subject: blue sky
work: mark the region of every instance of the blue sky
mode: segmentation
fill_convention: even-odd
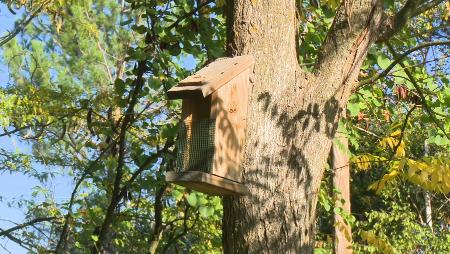
[[[7,202],[13,201],[19,198],[30,198],[34,187],[40,185],[39,182],[21,174],[13,174],[0,172],[0,228],[5,229],[15,225],[13,222],[20,223],[24,221],[24,214],[23,210],[15,208],[11,208],[7,206]],[[71,180],[63,177],[57,177],[44,185],[55,193],[55,199],[60,200],[66,199],[70,196],[71,186]],[[9,12],[4,4],[0,4],[0,35],[3,35],[14,27],[14,21],[21,17],[18,15],[13,15]],[[26,152],[30,150],[29,145],[22,143],[13,137],[0,137],[0,147],[5,149],[14,150],[18,150],[22,152]],[[6,238],[0,238],[0,254],[7,253],[19,254],[26,253],[25,249]],[[8,69],[0,59],[0,86],[5,86],[8,81]],[[44,170],[42,166],[37,165],[37,170]]]
[[[31,180],[23,176],[14,174],[0,173],[0,228],[4,229],[12,226],[13,224],[5,220],[10,220],[16,222],[23,220],[23,212],[17,209],[8,208],[6,204],[8,201],[12,201],[14,197],[25,195],[29,195],[30,191],[29,187],[34,184]],[[0,34],[3,35],[13,27],[15,17],[12,16],[3,3],[0,7]],[[15,254],[26,253],[25,250],[16,244],[5,238],[0,238],[0,244],[10,251],[10,252]],[[18,146],[17,142],[13,139],[8,137],[0,138],[0,147],[5,148],[13,149]],[[8,82],[8,71],[4,64],[0,61],[0,85],[3,86]],[[6,250],[0,247],[0,253],[8,253]]]

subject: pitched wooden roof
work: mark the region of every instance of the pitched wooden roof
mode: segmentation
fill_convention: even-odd
[[[175,86],[168,90],[168,99],[176,99],[201,96],[202,97],[206,97],[218,89],[248,68],[252,67],[254,63],[254,57],[247,55],[230,58],[225,58],[219,59],[211,63],[194,74],[181,81]]]

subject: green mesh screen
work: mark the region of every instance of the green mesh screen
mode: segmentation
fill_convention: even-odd
[[[214,152],[215,120],[213,119],[204,119],[195,122],[192,125],[188,122],[185,121],[181,124],[176,145],[177,145],[177,153],[176,170],[179,171],[191,170],[207,172],[211,172]]]

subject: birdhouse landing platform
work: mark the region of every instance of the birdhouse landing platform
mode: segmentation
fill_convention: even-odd
[[[166,181],[184,186],[202,192],[213,195],[247,195],[247,188],[241,181],[241,165],[242,149],[244,144],[247,119],[248,93],[250,84],[249,79],[254,62],[253,57],[249,56],[240,56],[220,59],[206,66],[193,75],[188,77],[167,92],[169,99],[182,99],[182,119],[176,144],[177,150],[176,169],[166,173]]]
[[[248,190],[245,185],[241,183],[233,181],[232,180],[215,175],[206,173],[199,171],[188,171],[180,172],[170,171],[166,173],[166,181],[173,183],[204,193],[211,195],[217,196],[234,195],[244,195],[248,194]]]

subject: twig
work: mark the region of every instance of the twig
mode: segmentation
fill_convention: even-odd
[[[389,161],[393,159],[396,153],[402,142],[404,134],[408,121],[409,118],[412,113],[416,107],[415,103],[412,108],[408,111],[405,117],[405,119],[403,123],[400,135],[398,143],[394,146],[393,151],[393,152],[390,157]]]
[[[387,28],[383,31],[381,31],[381,34],[377,41],[378,42],[385,42],[387,41],[404,27],[407,23],[410,20],[414,17],[424,12],[445,1],[446,0],[438,0],[432,1],[433,3],[426,3],[425,4],[426,0],[408,0],[400,10],[392,17],[386,18],[386,22],[391,22],[385,26]]]
[[[376,134],[370,131],[364,129],[358,126],[355,126],[355,128],[372,136],[378,138],[379,138],[381,137]]]
[[[19,239],[11,234],[7,233],[9,234],[5,234],[5,238],[6,237],[17,244],[23,248],[24,248],[29,251],[29,252],[34,253],[31,248],[26,245],[30,245],[27,243],[26,243],[23,241]],[[1,227],[0,230],[2,230]]]
[[[27,227],[40,222],[49,221],[59,218],[57,217],[44,217],[42,218],[36,218],[27,222],[20,224],[6,230],[4,230],[0,231],[0,237],[3,236],[7,235],[14,231],[19,230],[23,228]]]
[[[154,154],[148,157],[144,163],[133,173],[129,180],[125,183],[120,192],[120,198],[123,198],[125,195],[127,190],[139,175],[150,166],[155,159],[161,156],[161,154],[167,151],[169,147],[173,145],[173,142],[171,142],[167,141],[165,145],[161,150]]]

